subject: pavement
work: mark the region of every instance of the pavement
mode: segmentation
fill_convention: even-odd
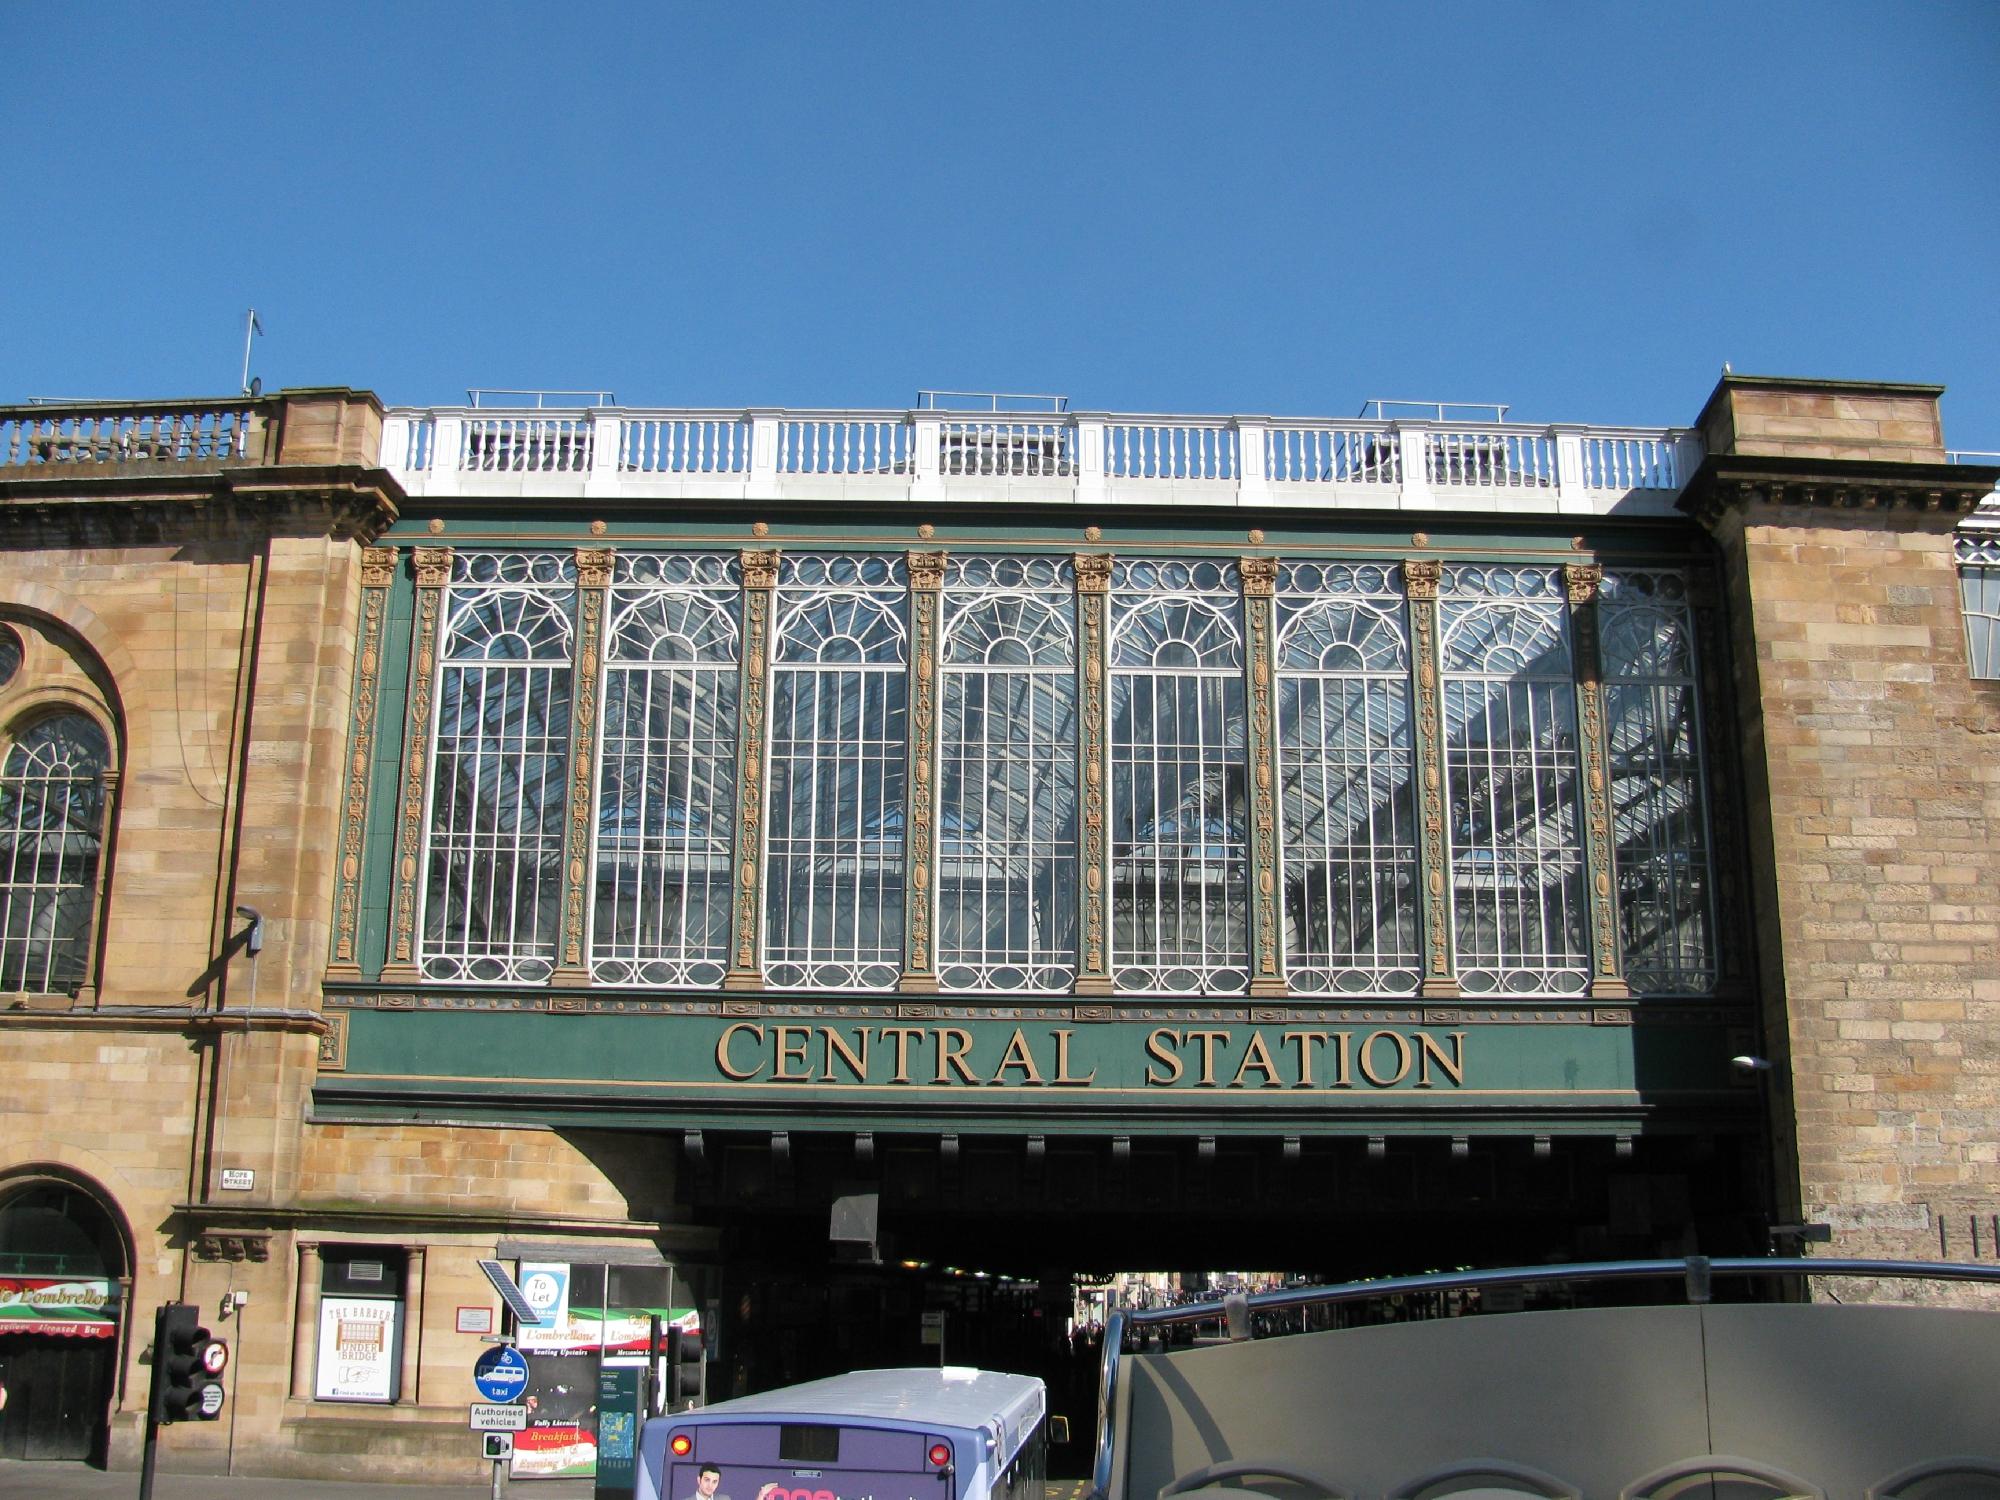
[[[435,1485],[177,1474],[156,1472],[152,1500],[491,1500],[491,1483]],[[0,1461],[0,1500],[95,1500],[99,1497],[137,1500],[139,1477],[137,1471],[108,1472],[79,1462]],[[507,1482],[509,1500],[590,1500],[594,1488],[590,1480],[522,1479]]]

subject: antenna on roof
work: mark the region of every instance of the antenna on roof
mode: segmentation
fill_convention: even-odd
[[[245,338],[241,385],[241,390],[247,397],[261,393],[261,383],[259,381],[257,390],[253,391],[249,372],[252,338],[265,332],[262,327],[255,308],[247,309]]]

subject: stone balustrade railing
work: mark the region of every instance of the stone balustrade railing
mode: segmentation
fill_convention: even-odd
[[[132,464],[208,464],[229,460],[262,460],[266,443],[265,402],[247,399],[152,403],[114,402],[71,402],[0,408],[0,467]]]
[[[1331,420],[1068,413],[1032,414],[939,411],[509,410],[465,408],[391,409],[384,417],[382,461],[412,496],[505,495],[618,499],[665,498],[1215,505],[1587,514],[1667,510],[1703,456],[1699,438],[1691,430],[1397,420]]]

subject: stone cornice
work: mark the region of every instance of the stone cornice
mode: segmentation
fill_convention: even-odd
[[[69,468],[0,469],[0,535],[15,540],[39,527],[60,533],[64,545],[91,540],[94,531],[107,543],[118,544],[174,535],[196,522],[209,525],[218,519],[271,534],[326,534],[371,544],[398,519],[405,495],[388,470],[357,465],[274,465],[222,461],[194,473],[136,463],[98,466],[85,475]]]
[[[1800,523],[1809,524],[1823,512],[1895,512],[1936,515],[1945,526],[1972,512],[2000,481],[2000,467],[1849,459],[1804,459],[1788,456],[1709,456],[1683,491],[1677,506],[1708,527],[1725,512],[1759,503],[1796,511]]]

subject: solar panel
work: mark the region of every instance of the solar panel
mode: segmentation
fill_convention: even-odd
[[[528,1301],[520,1287],[500,1261],[483,1259],[476,1262],[515,1318],[517,1328],[534,1328],[542,1326],[544,1319]]]

